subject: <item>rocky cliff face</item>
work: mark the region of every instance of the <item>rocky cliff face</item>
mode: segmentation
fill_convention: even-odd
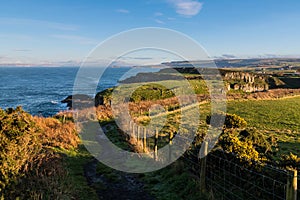
[[[267,81],[267,77],[253,73],[232,71],[227,71],[229,72],[223,72],[223,78],[224,80],[227,84],[227,89],[230,90],[241,90],[245,92],[252,92],[265,91],[269,89],[269,87]]]

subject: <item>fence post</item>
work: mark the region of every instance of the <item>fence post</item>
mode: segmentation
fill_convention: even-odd
[[[155,133],[154,148],[154,158],[157,162],[158,158],[158,152],[157,154],[158,149],[157,144],[158,146],[158,128],[156,128]]]
[[[145,154],[147,147],[147,130],[148,129],[144,128],[144,132],[143,143],[143,150]]]
[[[133,123],[132,126],[132,133],[131,137],[135,137],[135,123]]]
[[[208,142],[204,141],[206,142],[203,142],[201,148],[199,152],[198,158],[200,159],[200,189],[202,193],[205,193],[206,191],[206,159],[208,148]]]
[[[286,196],[286,200],[297,200],[297,170],[293,169],[295,170],[290,171],[290,173],[288,173],[287,182]]]
[[[140,126],[137,126],[137,145],[139,143],[140,135]]]
[[[171,132],[170,131],[169,138],[169,162],[171,162],[172,152],[172,144],[173,134],[175,133]]]
[[[130,119],[129,124],[129,129],[128,127],[129,134],[131,134],[132,128],[132,121]]]

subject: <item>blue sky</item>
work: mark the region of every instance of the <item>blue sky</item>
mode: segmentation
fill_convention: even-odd
[[[283,1],[275,0],[253,0],[249,1],[219,0],[118,0],[88,0],[84,1],[74,0],[54,0],[50,1],[30,0],[11,0],[0,2],[0,65],[11,64],[28,65],[32,64],[43,65],[78,65],[98,43],[113,35],[133,28],[148,27],[160,27],[172,29],[183,33],[194,39],[204,47],[211,57],[252,57],[295,56],[300,57],[300,40],[299,36],[300,28],[300,1],[294,0]]]

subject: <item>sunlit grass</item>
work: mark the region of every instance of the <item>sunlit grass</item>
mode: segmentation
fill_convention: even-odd
[[[227,108],[229,113],[233,113],[239,115],[244,118],[245,118],[249,125],[260,129],[269,130],[278,130],[283,132],[286,131],[291,131],[300,132],[300,114],[299,110],[300,106],[300,97],[296,97],[292,98],[273,100],[259,100],[237,101],[232,101],[228,102]]]

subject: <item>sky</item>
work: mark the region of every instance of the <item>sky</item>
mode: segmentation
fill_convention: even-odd
[[[111,0],[71,0],[25,0],[14,0],[6,1],[2,0],[0,4],[0,65],[79,65],[99,43],[121,32],[136,28],[151,27],[158,27],[170,29],[183,33],[198,42],[212,58],[239,58],[262,57],[300,57],[300,40],[299,36],[300,28],[300,0],[253,0],[249,1],[227,0]]]

